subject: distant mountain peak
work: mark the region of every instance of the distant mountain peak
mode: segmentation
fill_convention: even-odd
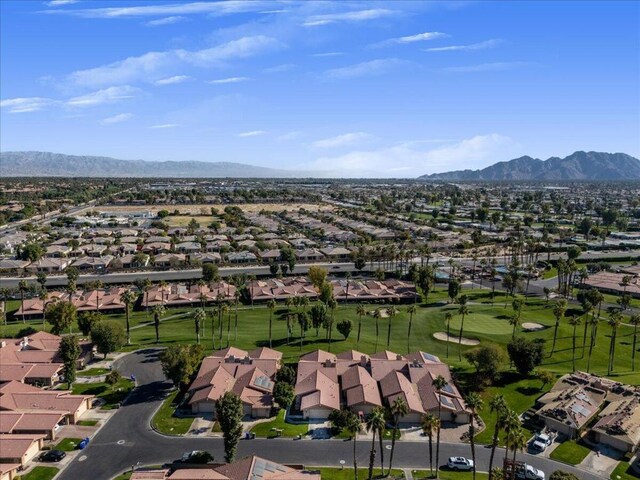
[[[624,153],[614,153],[577,151],[565,158],[551,157],[546,160],[542,160],[528,156],[523,156],[512,160],[499,162],[480,170],[468,170],[454,171],[420,176],[420,180],[487,181],[530,180],[548,181],[587,180],[597,181],[602,180],[631,180],[640,179],[640,160]]]

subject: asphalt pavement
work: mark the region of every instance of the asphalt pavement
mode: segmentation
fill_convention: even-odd
[[[171,385],[163,375],[158,357],[159,349],[145,349],[125,356],[116,361],[114,367],[124,375],[135,375],[137,386],[128,397],[125,403],[95,435],[87,448],[78,455],[59,476],[58,480],[108,480],[135,465],[160,465],[180,458],[184,452],[195,450],[206,450],[212,453],[216,461],[222,461],[224,457],[222,438],[171,437],[159,434],[150,427],[151,418],[171,389]],[[282,463],[339,467],[342,459],[349,467],[352,463],[353,448],[351,441],[335,440],[282,439],[267,439],[241,440],[239,447],[238,458],[254,454]],[[396,444],[394,468],[428,469],[428,447],[426,441],[401,441]],[[574,473],[582,480],[595,480],[602,477],[548,459],[527,454],[519,454],[520,459],[546,472],[547,477],[557,468]],[[469,444],[440,444],[440,464],[444,465],[449,456],[470,456]],[[360,441],[357,448],[358,465],[368,466],[370,442]],[[487,470],[490,451],[488,447],[478,446],[476,456],[479,471]],[[503,448],[496,455],[498,462],[504,456]]]

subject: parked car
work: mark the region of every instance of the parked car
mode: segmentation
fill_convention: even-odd
[[[547,434],[536,434],[534,438],[531,443],[531,449],[540,452],[544,452],[548,446],[552,445],[553,439]]]
[[[43,453],[39,456],[39,460],[45,462],[58,462],[66,457],[66,452],[59,450],[50,450]]]
[[[447,464],[448,468],[452,470],[472,470],[474,465],[473,460],[462,457],[449,457]]]
[[[545,473],[542,471],[528,464],[524,464],[522,467],[517,469],[515,475],[517,479],[522,480],[545,480]]]

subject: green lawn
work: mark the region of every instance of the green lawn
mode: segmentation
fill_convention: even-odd
[[[27,474],[16,477],[16,480],[50,480],[54,478],[57,473],[58,473],[59,469],[55,467],[36,466]]]
[[[82,370],[78,371],[77,374],[78,377],[88,377],[104,375],[108,374],[111,370],[104,368],[88,368],[90,369]]]
[[[637,480],[640,476],[635,473],[635,472],[631,470],[629,463],[625,461],[620,461],[612,473],[610,477],[613,480]]]
[[[591,451],[588,447],[582,445],[572,440],[567,440],[561,444],[550,453],[550,458],[572,465],[576,465],[582,462],[584,459]]]
[[[190,417],[183,418],[174,416],[175,409],[179,404],[178,390],[175,390],[165,399],[157,413],[154,416],[152,420],[152,426],[161,433],[172,435],[181,435],[188,432],[194,419]]]
[[[346,468],[314,467],[305,467],[309,470],[320,471],[322,480],[354,480],[354,468]],[[358,478],[363,479],[367,478],[368,474],[368,468],[362,468],[358,467]],[[398,469],[392,469],[391,474],[392,477],[399,478],[403,476],[402,470]],[[380,468],[374,468],[373,473],[373,478],[384,478],[381,474]],[[347,464],[352,463],[352,459],[345,458]]]
[[[56,450],[61,450],[67,452],[75,450],[82,439],[78,438],[67,438],[60,441],[54,448]]]
[[[78,384],[79,383],[74,384],[72,390],[74,394],[79,394],[94,395],[98,398],[102,398],[106,403],[100,408],[105,409],[111,409],[124,400],[127,395],[134,387],[134,383],[128,379],[123,378],[113,385],[102,382],[98,383]]]
[[[98,424],[98,420],[81,420],[77,422],[78,425],[83,426],[95,426]]]
[[[295,437],[298,435],[305,435],[308,430],[308,424],[296,424],[285,422],[285,410],[280,410],[275,418],[268,422],[260,423],[254,426],[251,431],[259,437],[264,437],[271,438],[277,436],[271,429],[273,428],[282,429],[281,437]]]

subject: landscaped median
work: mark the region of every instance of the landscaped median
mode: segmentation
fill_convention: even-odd
[[[179,417],[175,416],[175,409],[180,406],[183,398],[180,394],[179,390],[175,390],[164,400],[161,406],[154,416],[151,423],[153,428],[160,433],[168,435],[182,435],[188,432],[193,422],[194,417]]]
[[[589,448],[573,440],[568,440],[562,443],[551,452],[550,457],[551,459],[573,465],[577,465],[582,462],[591,451]]]
[[[251,429],[251,433],[253,433],[258,437],[274,438],[278,436],[285,437],[296,437],[299,435],[305,436],[308,431],[308,423],[291,423],[286,420],[286,410],[280,410],[275,418],[269,421],[258,423]],[[277,435],[276,430],[281,430],[280,435]]]

